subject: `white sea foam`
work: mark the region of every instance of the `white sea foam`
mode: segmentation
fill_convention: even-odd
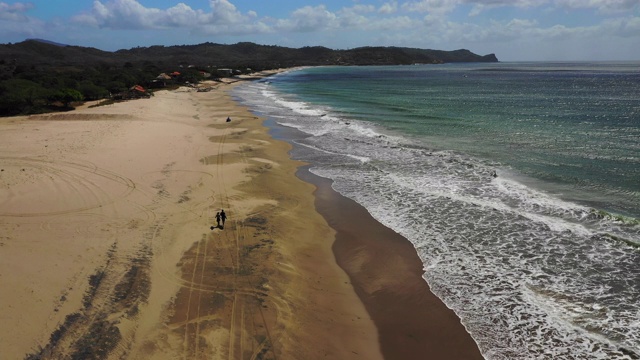
[[[450,151],[433,151],[411,139],[370,126],[366,123],[342,118],[325,109],[297,101],[285,100],[275,91],[256,96],[254,90],[245,99],[282,125],[298,129],[312,136],[297,141],[293,155],[312,163],[312,173],[331,179],[336,190],[360,203],[378,220],[412,241],[424,264],[425,276],[435,294],[459,315],[462,322],[478,343],[486,359],[632,359],[631,353],[640,354],[640,327],[638,254],[637,250],[603,236],[608,232],[628,238],[638,236],[639,231],[606,218],[594,217],[592,210],[527,185],[500,165]],[[496,179],[490,175],[497,167],[499,175]]]
[[[310,116],[320,116],[324,113],[319,109],[311,107],[306,103],[301,101],[294,101],[286,100],[278,96],[273,91],[264,89],[262,92],[263,95],[273,100],[275,104],[277,104],[283,107],[300,114]]]

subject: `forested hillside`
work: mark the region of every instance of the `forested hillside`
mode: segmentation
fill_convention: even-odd
[[[145,87],[158,87],[197,82],[208,76],[214,78],[223,73],[219,69],[232,69],[235,73],[301,66],[336,65],[375,65],[436,64],[452,62],[498,62],[494,54],[479,56],[467,50],[445,51],[394,47],[365,47],[346,50],[334,50],[322,47],[291,48],[244,43],[229,45],[206,43],[196,45],[140,47],[112,52],[91,48],[56,44],[39,40],[28,40],[20,43],[0,45],[0,116],[7,116],[69,109],[72,102],[108,98],[126,91],[137,85]],[[173,74],[162,78],[158,79],[160,74]]]

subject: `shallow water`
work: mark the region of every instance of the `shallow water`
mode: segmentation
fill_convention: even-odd
[[[412,241],[425,266],[425,278],[435,293],[458,314],[487,359],[632,359],[640,357],[640,227],[635,219],[640,213],[640,99],[640,77],[638,64],[498,64],[427,66],[309,68],[238,87],[234,94],[254,110],[280,126],[293,127],[309,135],[297,141],[291,156],[310,162],[314,173],[334,180],[334,189],[362,204],[375,218]]]

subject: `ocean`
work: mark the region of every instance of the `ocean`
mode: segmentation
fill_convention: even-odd
[[[234,96],[267,120],[274,133],[284,126],[299,133],[286,139],[295,145],[290,156],[310,163],[313,174],[332,179],[334,189],[364,206],[378,220],[411,241],[424,264],[424,277],[434,293],[456,312],[486,359],[640,359],[640,116],[640,63],[478,63],[464,64],[358,67],[318,67],[298,69],[234,88]]]

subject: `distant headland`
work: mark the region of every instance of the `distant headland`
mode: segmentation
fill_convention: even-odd
[[[494,53],[482,56],[465,49],[449,51],[400,47],[361,47],[345,50],[336,50],[318,46],[310,46],[299,48],[293,48],[271,45],[262,45],[246,42],[229,45],[212,43],[189,45],[137,47],[110,52],[88,47],[72,46],[41,39],[31,39],[18,43],[0,45],[0,60],[16,59],[23,65],[90,65],[98,63],[115,64],[122,64],[126,62],[152,62],[157,65],[166,64],[187,64],[201,66],[248,67],[257,69],[293,67],[299,66],[338,65],[397,65],[420,64],[437,64],[457,62],[499,62]]]

